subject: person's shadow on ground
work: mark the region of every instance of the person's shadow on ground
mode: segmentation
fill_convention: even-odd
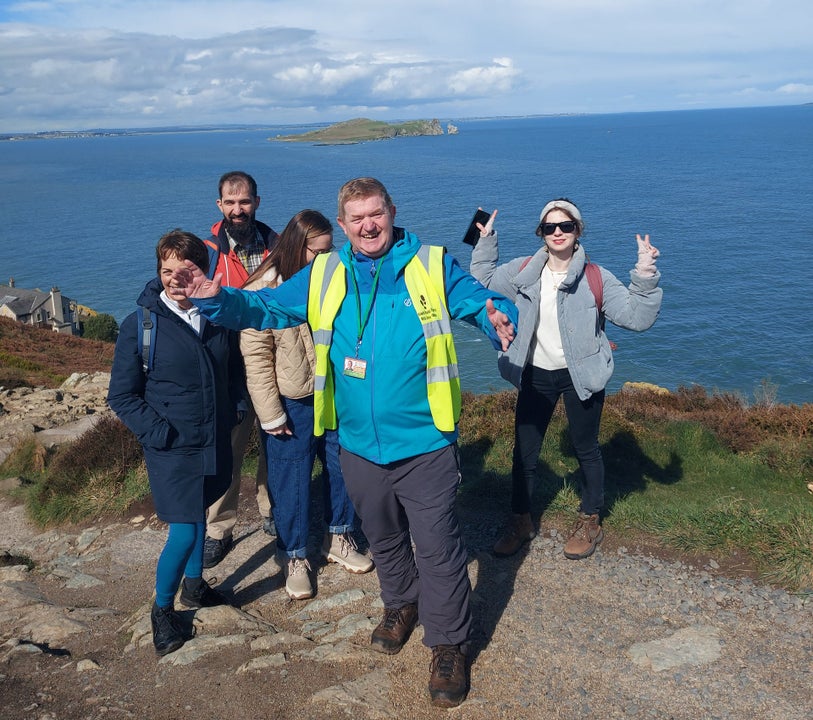
[[[494,556],[492,549],[510,512],[511,473],[496,473],[485,468],[485,461],[494,444],[491,439],[481,438],[474,442],[461,444],[461,466],[463,478],[458,496],[457,509],[469,555],[473,579],[472,609],[475,629],[470,650],[472,662],[490,642],[513,594],[519,570],[530,549],[528,542],[513,556],[502,558]],[[601,447],[605,465],[605,509],[610,515],[614,505],[627,496],[646,487],[649,482],[672,484],[680,480],[683,473],[681,460],[674,453],[663,467],[647,456],[631,431],[620,429]],[[571,485],[578,495],[580,489],[581,473],[578,469],[563,476],[557,473],[543,460],[544,450],[538,466],[536,483],[532,500],[532,520],[541,533],[539,520],[565,485]],[[564,455],[574,457],[566,425],[559,433],[557,440]]]

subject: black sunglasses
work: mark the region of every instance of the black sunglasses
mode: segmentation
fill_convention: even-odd
[[[578,228],[578,224],[574,221],[562,221],[564,222],[552,223],[541,223],[539,228],[545,236],[554,234],[557,227],[564,233],[571,233]]]

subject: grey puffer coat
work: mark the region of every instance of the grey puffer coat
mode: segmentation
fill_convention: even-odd
[[[574,253],[566,276],[558,289],[557,312],[564,356],[575,388],[582,401],[605,388],[613,372],[614,364],[609,340],[601,328],[596,301],[584,272],[586,256],[581,243]],[[497,233],[480,238],[472,253],[470,273],[487,287],[505,295],[515,303],[519,311],[519,331],[508,351],[498,353],[498,367],[503,378],[519,388],[523,369],[531,357],[538,318],[541,273],[549,257],[544,246],[531,257],[518,257],[500,266]],[[627,288],[610,272],[602,267],[603,295],[603,311],[607,320],[620,327],[641,332],[652,326],[659,314],[663,291],[658,287],[660,272],[649,278],[640,277],[634,270],[630,271],[630,283]]]

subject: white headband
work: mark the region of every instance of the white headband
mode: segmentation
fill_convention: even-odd
[[[566,211],[577,222],[580,235],[584,230],[584,224],[579,210],[572,202],[562,199],[558,199],[549,202],[545,205],[540,214],[540,223],[544,220],[545,216],[553,209],[560,209]]]

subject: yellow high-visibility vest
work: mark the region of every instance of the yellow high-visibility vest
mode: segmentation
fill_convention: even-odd
[[[461,396],[459,375],[445,290],[443,258],[445,251],[444,247],[423,245],[405,267],[404,277],[412,305],[420,320],[427,348],[426,380],[428,401],[435,426],[444,433],[453,431],[460,416]],[[329,357],[333,333],[333,323],[347,292],[346,273],[337,252],[318,254],[313,263],[310,279],[308,303],[308,323],[312,331],[316,358],[314,398],[314,435],[321,436],[325,429],[337,428],[333,375]]]

